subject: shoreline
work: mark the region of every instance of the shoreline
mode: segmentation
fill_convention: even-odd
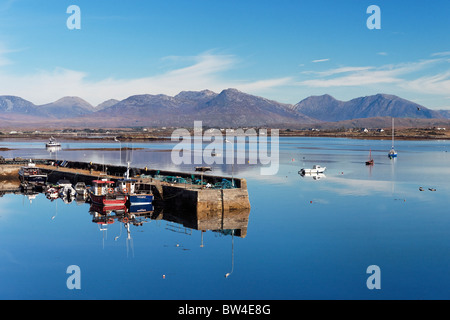
[[[171,141],[172,128],[169,130],[159,130],[159,132],[146,133],[125,131],[117,131],[113,133],[95,134],[89,135],[82,133],[72,133],[50,132],[35,134],[26,133],[8,134],[4,134],[0,135],[0,141],[22,140],[33,141],[45,141],[53,137],[59,141],[77,141],[108,142],[112,143],[125,142],[160,142]],[[313,137],[344,138],[370,140],[389,140],[392,138],[390,129],[383,132],[379,132],[372,130],[365,132],[353,129],[345,130],[323,130],[315,129],[309,130],[279,129],[279,137]],[[443,129],[400,128],[395,130],[395,140],[450,140],[450,133]],[[6,151],[7,148],[0,148],[0,151]],[[226,133],[222,131],[222,135],[225,137]],[[267,134],[271,134],[269,128]],[[258,132],[259,128],[254,130]]]

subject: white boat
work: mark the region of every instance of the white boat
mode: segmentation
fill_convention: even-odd
[[[305,177],[312,178],[314,180],[318,180],[326,178],[326,175],[323,173],[315,173],[301,174],[299,171],[299,173],[301,177]]]
[[[83,182],[78,182],[75,186],[74,188],[78,196],[79,195],[84,197],[88,195],[86,184]]]
[[[388,154],[388,156],[391,160],[392,159],[397,157],[397,153],[394,148],[394,118],[392,118],[392,147]]]
[[[50,138],[48,143],[46,143],[46,148],[56,148],[61,147],[61,144],[57,142],[56,142],[55,138],[52,137]]]
[[[59,196],[62,198],[67,197],[67,198],[71,198],[76,196],[76,192],[69,180],[60,180],[58,183],[59,192]]]
[[[324,173],[324,172],[326,169],[326,167],[322,167],[319,165],[314,165],[312,169],[307,169],[303,168],[298,172],[300,175],[311,174],[317,174]]]

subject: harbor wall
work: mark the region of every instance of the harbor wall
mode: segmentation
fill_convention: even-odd
[[[18,172],[19,174],[20,165],[0,165],[0,180],[4,181],[8,180],[19,181],[19,179]]]
[[[170,176],[171,177],[203,179],[204,182],[213,185],[227,179],[231,178],[220,176],[207,174],[191,173],[140,168],[130,168],[130,176],[139,179],[141,187],[145,189],[153,192],[155,200],[160,202],[166,207],[177,210],[193,210],[198,213],[199,219],[208,218],[209,214],[217,212],[230,211],[236,211],[250,209],[250,204],[246,180],[239,178],[233,178],[235,188],[221,189],[202,188],[198,184],[196,186],[184,183],[170,183],[162,181],[156,177]],[[48,180],[52,183],[56,183],[60,180],[68,180],[73,184],[79,182],[83,182],[87,185],[91,185],[93,179],[106,178],[115,181],[123,176],[127,169],[126,167],[67,161],[64,167],[52,167],[44,169],[48,174]],[[98,171],[105,170],[108,175],[99,176]]]

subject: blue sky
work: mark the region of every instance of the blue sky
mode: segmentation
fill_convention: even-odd
[[[134,94],[165,94],[174,95],[183,90],[198,90],[209,89],[217,92],[230,87],[285,103],[295,103],[311,95],[330,94],[342,100],[379,93],[395,94],[433,109],[450,109],[450,1],[352,0],[305,1],[297,0],[229,0],[225,1],[211,0],[122,1],[104,0],[1,0],[0,5],[0,95],[19,95],[37,104],[50,102],[65,96],[79,96],[95,105],[110,98],[123,99]],[[369,16],[365,11],[373,3],[381,8],[381,30],[369,30],[365,24]],[[71,15],[65,12],[70,5],[77,5],[81,10],[81,30],[68,30],[66,22]]]

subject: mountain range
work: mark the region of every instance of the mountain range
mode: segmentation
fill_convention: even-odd
[[[78,97],[64,97],[54,102],[42,105],[36,105],[22,98],[14,96],[0,96],[0,127],[21,126],[48,126],[97,127],[130,127],[145,126],[192,127],[195,120],[202,120],[204,126],[217,127],[243,127],[256,126],[279,127],[296,127],[327,122],[335,122],[359,119],[390,117],[416,119],[438,119],[445,120],[450,118],[450,110],[433,110],[394,95],[382,94],[356,98],[349,101],[340,101],[329,95],[311,96],[294,105],[282,103],[242,92],[235,89],[226,89],[219,93],[208,90],[198,91],[184,91],[172,97],[164,94],[153,95],[149,94],[134,95],[120,101],[111,99],[95,106]]]

